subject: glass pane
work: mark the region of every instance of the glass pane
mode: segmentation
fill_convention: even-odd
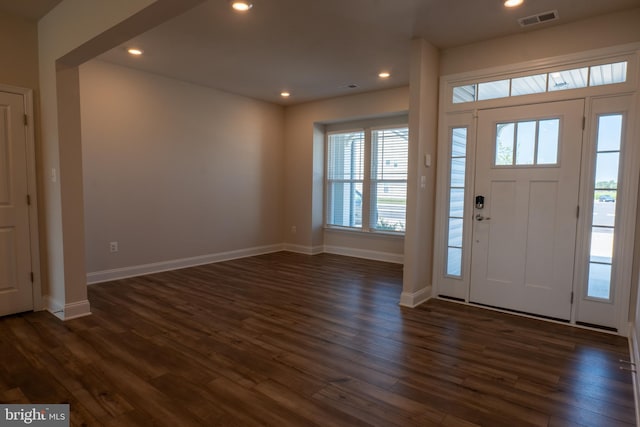
[[[619,83],[625,82],[627,73],[627,61],[617,63],[592,66],[590,72],[590,86],[594,86]]]
[[[407,188],[406,183],[388,182],[378,182],[373,188],[374,194],[371,196],[374,203],[371,210],[371,223],[376,230],[402,232],[405,230],[406,216],[406,200]]]
[[[619,193],[615,190],[604,190],[596,188],[593,199],[597,203],[615,203]],[[611,212],[615,212],[615,206],[610,206]],[[604,224],[607,225],[609,224]]]
[[[386,179],[386,180],[395,179],[406,180],[408,168],[408,128],[376,130],[372,131],[372,140],[373,146],[372,155],[374,158],[372,169],[372,177],[379,180]]]
[[[461,277],[462,253],[462,248],[448,248],[447,259],[447,266],[446,273],[447,275]]]
[[[453,103],[460,103],[471,102],[475,101],[475,85],[467,85],[465,86],[453,87]]]
[[[588,67],[551,73],[549,75],[549,91],[554,91],[588,87],[587,86]]]
[[[514,133],[515,127],[514,123],[507,123],[505,124],[498,124],[496,132],[496,152],[495,165],[513,165],[513,157]]]
[[[611,153],[597,153],[595,188],[602,189],[617,189],[619,158],[619,152],[613,152]]]
[[[519,122],[517,125],[516,161],[517,165],[534,165],[534,157],[536,134],[536,121],[530,122]]]
[[[327,176],[329,180],[335,180],[339,179],[350,180],[362,180],[364,176],[364,132],[350,132],[352,133],[330,134],[328,140],[328,165]]]
[[[515,96],[546,92],[547,74],[542,74],[538,75],[516,78],[512,79],[511,95]]]
[[[622,115],[616,115],[600,116],[598,122],[598,128],[597,151],[601,152],[604,151],[619,151],[621,146],[622,124]]]
[[[590,252],[590,262],[607,263],[612,264],[614,235],[614,230],[610,228],[598,227],[592,227],[591,245]]]
[[[448,244],[449,246],[462,247],[463,235],[462,237],[463,227],[463,219],[455,218],[449,218],[449,229]]]
[[[548,120],[541,120],[539,123],[538,134],[538,141],[537,164],[543,165],[558,164],[558,158],[559,124],[559,119],[550,119]]]
[[[329,182],[328,207],[328,214],[327,223],[330,225],[335,225],[347,227],[362,227],[362,183],[348,182]]]
[[[465,158],[455,158],[451,160],[451,182],[450,187],[464,187],[465,181],[465,166],[466,162]]]
[[[591,263],[589,267],[589,271],[588,290],[587,295],[590,297],[606,299],[610,299],[611,275],[611,265],[603,264],[595,264]]]
[[[466,157],[467,128],[454,128],[452,131],[452,157]]]
[[[593,221],[593,226],[604,226],[613,227],[615,224],[615,214],[616,210],[615,203],[617,195],[617,191],[605,191],[597,190],[594,192]]]
[[[450,199],[449,204],[450,202],[449,215],[451,217],[457,217],[462,218],[464,215],[464,189],[458,189],[454,188],[450,190]]]
[[[509,97],[509,93],[510,79],[505,80],[497,81],[481,83],[478,86],[478,100],[485,100],[505,97]]]

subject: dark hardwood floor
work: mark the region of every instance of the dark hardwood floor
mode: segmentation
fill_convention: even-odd
[[[308,256],[284,252],[90,286],[89,294],[93,315],[63,323],[44,311],[0,318],[0,401],[7,403],[71,403],[72,425],[142,426],[149,425],[184,426],[432,426],[635,426],[631,373],[619,369],[619,359],[629,359],[627,340],[619,337],[480,309],[434,299],[416,309],[399,308],[402,266],[330,255]]]

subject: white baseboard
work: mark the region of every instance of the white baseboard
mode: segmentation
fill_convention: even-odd
[[[278,244],[225,252],[194,257],[167,261],[136,266],[93,272],[87,274],[87,281],[88,285],[116,280],[144,275],[179,269],[242,258],[276,252],[284,250],[284,245]]]
[[[432,298],[432,286],[428,286],[422,289],[421,289],[414,293],[402,292],[400,300],[400,305],[405,307],[414,308]]]
[[[637,370],[640,366],[640,346],[638,333],[640,332],[636,328],[634,323],[629,324],[629,342],[631,362],[632,362]],[[640,383],[637,377],[637,373],[632,373],[634,393],[636,416],[636,425],[640,425]]]
[[[48,297],[46,297],[46,309],[61,320],[65,321],[91,315],[89,300],[80,301],[67,304],[63,304]]]
[[[324,246],[324,252],[338,255],[342,255],[373,260],[386,262],[400,264],[404,264],[404,255],[400,254],[352,248],[333,246]]]
[[[324,252],[324,246],[307,246],[284,243],[283,250],[290,252],[298,253],[308,255],[316,255]]]

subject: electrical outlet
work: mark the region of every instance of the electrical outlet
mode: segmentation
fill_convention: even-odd
[[[118,252],[119,248],[118,246],[118,242],[116,241],[112,242],[110,242],[109,247],[111,253],[113,253]]]

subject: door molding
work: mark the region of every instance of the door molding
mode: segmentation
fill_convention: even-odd
[[[29,215],[30,251],[30,255],[31,267],[33,275],[33,303],[34,311],[44,310],[45,306],[42,289],[42,275],[40,259],[39,229],[38,214],[37,170],[35,137],[35,124],[33,94],[33,90],[31,89],[0,84],[0,91],[2,92],[20,95],[23,99],[25,113],[27,117],[27,122],[25,126],[27,165],[27,179],[28,191],[30,196]]]
[[[640,42],[624,45],[498,67],[459,74],[442,76],[440,80],[440,92],[438,138],[436,199],[433,268],[433,296],[441,296],[468,303],[470,295],[471,229],[468,218],[472,215],[472,197],[475,186],[475,173],[477,129],[477,117],[480,110],[576,99],[583,99],[586,106],[591,106],[594,99],[630,95],[635,106],[630,120],[640,121]],[[453,88],[458,86],[518,77],[538,72],[549,73],[564,69],[616,62],[627,61],[627,80],[622,83],[491,99],[453,104]],[[458,278],[446,274],[447,252],[447,232],[449,209],[450,141],[452,129],[463,127],[467,130],[467,146],[464,212],[465,216],[461,274]],[[628,213],[634,220],[625,220],[624,229],[620,229],[620,236],[625,236],[624,256],[630,259],[623,262],[627,271],[624,279],[630,282],[639,278],[632,276],[631,269],[636,207],[627,205],[633,212]],[[628,336],[629,331],[629,300],[626,304],[619,299],[616,304],[617,330],[618,335]],[[582,284],[576,282],[574,288],[576,292],[572,309],[570,324],[576,326],[581,300]],[[583,152],[588,149],[585,143],[590,130],[590,108],[585,113],[587,123],[583,136]],[[630,295],[635,284],[623,283],[619,290],[622,295]],[[640,159],[634,158],[630,173],[640,170]],[[630,136],[635,141],[640,135],[640,126],[636,125]],[[637,193],[629,197],[628,184],[625,195],[630,205],[636,199]],[[583,209],[584,198],[581,185],[580,204]],[[591,161],[593,153],[586,153],[587,161]],[[581,211],[579,222],[580,228],[584,217]],[[582,279],[574,274],[574,282]],[[581,171],[581,184],[585,178]],[[577,248],[576,254],[584,249]],[[634,191],[637,191],[637,177]]]

